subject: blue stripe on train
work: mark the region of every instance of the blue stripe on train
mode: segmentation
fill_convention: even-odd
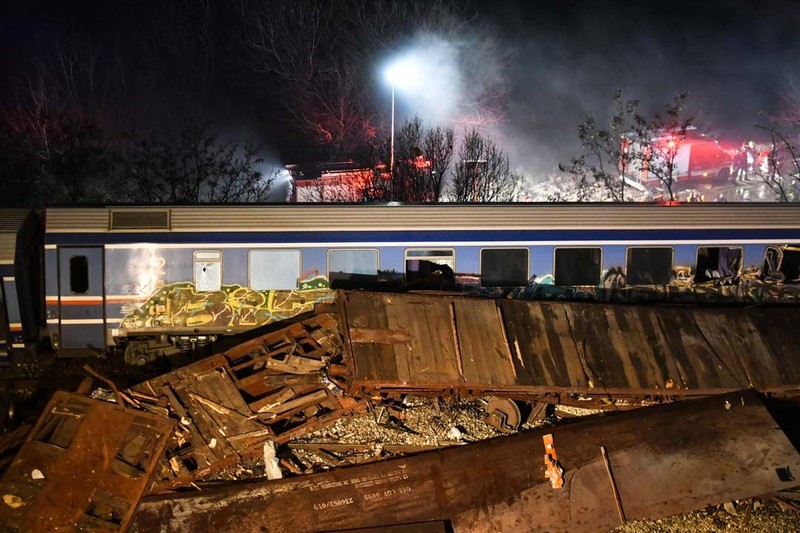
[[[137,233],[67,233],[47,234],[46,244],[95,245],[107,243],[129,244],[142,242],[155,243],[252,243],[349,242],[356,243],[393,242],[402,243],[411,241],[424,242],[507,241],[583,241],[588,243],[610,241],[648,241],[652,240],[671,241],[729,241],[733,243],[745,240],[768,240],[776,243],[800,239],[800,230],[793,229],[701,229],[632,230],[596,230],[586,229],[564,230],[516,230],[370,231],[251,232]]]

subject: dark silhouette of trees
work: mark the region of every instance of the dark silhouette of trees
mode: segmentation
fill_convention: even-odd
[[[515,200],[522,177],[511,170],[507,154],[490,138],[486,137],[476,130],[472,129],[466,133],[461,145],[449,195],[453,201],[458,202],[478,203],[491,202],[510,202]]]
[[[103,200],[102,185],[109,169],[108,148],[104,133],[93,120],[76,120],[63,112],[52,115],[43,113],[30,116],[31,121],[16,129],[7,126],[0,129],[0,173],[3,177],[0,187],[4,205],[26,206],[59,203],[95,202]]]
[[[761,173],[761,179],[774,194],[779,202],[800,202],[800,87],[795,80],[790,80],[784,90],[782,95],[781,108],[775,116],[766,116],[766,125],[757,126],[769,135],[770,142],[766,157],[766,171]]]
[[[420,117],[416,116],[402,125],[396,137],[394,174],[391,180],[390,198],[395,201],[410,202],[437,202],[441,199],[454,151],[455,135],[453,129],[440,127],[424,128]]]
[[[767,154],[767,171],[761,174],[761,179],[774,194],[779,202],[800,202],[800,146],[798,142],[800,126],[800,122],[794,124],[785,122],[781,124],[774,123],[761,127],[770,135],[770,148]]]
[[[244,1],[239,12],[243,28],[241,41],[249,68],[253,74],[251,85],[279,106],[272,109],[270,118],[295,139],[303,139],[309,152],[319,160],[343,160],[355,157],[375,158],[388,135],[387,112],[389,101],[377,72],[392,53],[402,50],[412,36],[453,41],[454,55],[469,82],[463,91],[457,120],[473,124],[502,120],[506,90],[503,73],[508,55],[495,34],[475,18],[473,10],[445,0],[369,2],[362,0],[343,0],[335,2],[317,2],[310,0],[277,0],[273,2]]]
[[[616,91],[612,99],[612,113],[605,128],[600,126],[592,113],[587,113],[583,121],[578,126],[578,137],[584,152],[578,156],[571,159],[569,166],[560,165],[560,170],[567,172],[574,177],[578,194],[578,201],[582,201],[585,194],[593,184],[600,184],[612,201],[622,202],[626,200],[626,184],[623,178],[624,173],[629,169],[630,159],[629,142],[625,141],[626,135],[634,131],[635,119],[640,103],[637,99],[625,100],[622,91]]]
[[[671,103],[666,105],[663,112],[649,116],[640,110],[640,101],[636,99],[625,100],[621,91],[617,91],[612,98],[612,111],[607,126],[601,127],[590,112],[578,126],[578,137],[584,152],[572,158],[568,165],[560,165],[560,169],[572,175],[574,179],[579,201],[585,199],[591,187],[599,185],[610,200],[619,202],[629,200],[625,178],[645,174],[655,179],[662,194],[667,200],[675,200],[678,158],[679,152],[693,123],[693,117],[685,117],[684,107],[689,95],[685,93],[676,96]]]
[[[250,142],[241,145],[231,142],[223,142],[205,126],[190,125],[176,134],[169,134],[158,137],[139,139],[123,150],[116,160],[117,171],[114,178],[117,200],[147,203],[223,203],[264,201],[274,180],[274,175],[263,176],[257,167],[264,161],[257,156],[257,148]]]

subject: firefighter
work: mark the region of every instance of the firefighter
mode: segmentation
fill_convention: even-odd
[[[747,160],[746,145],[743,144],[741,148],[736,153],[733,159],[733,163],[736,181],[747,181],[748,165]]]

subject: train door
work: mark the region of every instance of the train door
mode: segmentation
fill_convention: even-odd
[[[6,311],[5,299],[4,295],[3,284],[0,283],[0,364],[6,363],[8,361],[8,357],[10,346],[10,339],[8,317]]]
[[[86,355],[85,351],[96,351],[105,350],[105,321],[103,265],[103,247],[59,247],[58,259],[59,271],[59,310],[60,348],[62,352],[71,351],[77,355]],[[84,353],[75,353],[79,350]]]

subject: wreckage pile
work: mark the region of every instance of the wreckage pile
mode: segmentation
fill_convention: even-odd
[[[0,458],[10,465],[1,483],[0,529],[12,531],[63,530],[187,530],[213,526],[220,530],[264,523],[269,531],[317,531],[418,522],[448,523],[458,531],[517,530],[509,525],[525,516],[532,529],[601,531],[635,518],[656,517],[793,488],[800,457],[754,393],[732,393],[712,402],[700,400],[603,417],[575,424],[553,426],[552,406],[565,391],[551,397],[536,390],[537,404],[526,400],[518,388],[485,396],[483,392],[430,387],[426,397],[410,394],[415,384],[372,387],[353,369],[354,344],[363,360],[371,345],[374,369],[389,367],[388,353],[411,357],[414,327],[378,330],[375,324],[350,322],[346,313],[320,312],[309,318],[245,342],[223,352],[122,390],[95,373],[108,389],[105,401],[88,399],[88,382],[75,394],[57,393],[33,428],[9,434],[0,443]],[[477,339],[464,343],[452,323],[457,356],[473,357]],[[570,489],[571,503],[545,478],[548,471]],[[552,505],[569,507],[572,511],[556,520],[542,511]],[[641,492],[655,483],[669,492],[649,498]],[[528,501],[540,502],[542,516],[518,506]],[[729,461],[738,457],[747,466],[731,474]],[[685,480],[691,476],[706,478],[702,491]],[[219,483],[252,480],[245,495],[241,486]],[[582,411],[558,406],[563,417]],[[25,442],[15,458],[4,452]],[[475,514],[477,509],[491,509],[492,517]],[[750,437],[758,442],[740,442],[743,430]],[[770,449],[754,460],[753,449]],[[726,461],[718,462],[719,450],[726,450]],[[648,472],[646,480],[636,478],[634,472]],[[606,485],[608,491],[581,490]],[[630,407],[629,394],[618,403]]]

